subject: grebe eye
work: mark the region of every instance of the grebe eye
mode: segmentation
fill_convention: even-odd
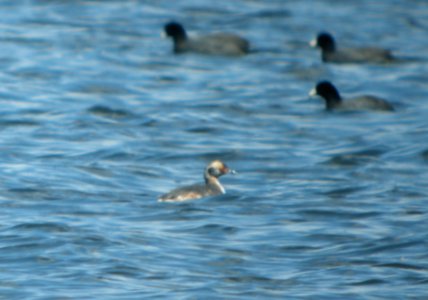
[[[218,176],[220,174],[219,170],[213,167],[211,167],[208,169],[208,173],[213,176]]]

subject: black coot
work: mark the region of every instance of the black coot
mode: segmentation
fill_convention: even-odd
[[[311,41],[310,46],[321,48],[321,57],[323,62],[342,63],[384,63],[391,62],[395,60],[392,54],[389,50],[378,48],[371,47],[361,48],[355,48],[337,49],[335,41],[331,34],[325,32],[321,32],[317,37],[317,38]]]
[[[164,28],[165,34],[173,39],[174,46],[173,48],[175,53],[193,52],[197,53],[215,55],[222,55],[235,56],[247,54],[249,51],[250,45],[247,40],[237,35],[229,33],[215,33],[193,38],[188,37],[185,30],[182,25],[176,22],[167,23]]]
[[[322,81],[317,84],[315,88],[310,91],[310,96],[320,95],[326,102],[326,109],[329,110],[355,111],[360,110],[371,110],[390,111],[394,111],[394,107],[389,103],[385,100],[374,96],[366,95],[355,97],[356,98],[343,99],[336,88],[333,84],[327,81]]]

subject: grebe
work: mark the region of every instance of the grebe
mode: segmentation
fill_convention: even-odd
[[[204,197],[213,196],[225,193],[225,190],[217,178],[228,173],[236,173],[235,171],[228,168],[224,163],[219,160],[213,160],[205,169],[204,174],[205,184],[196,184],[183,187],[175,189],[159,197],[158,200],[160,202],[178,202],[202,198]]]

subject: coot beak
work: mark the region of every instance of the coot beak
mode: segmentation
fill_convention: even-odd
[[[163,32],[162,30],[160,34],[161,38],[167,39],[165,38],[169,38],[168,37],[165,31],[163,29]]]
[[[311,47],[317,47],[317,41],[318,40],[314,39],[310,41],[309,44]]]
[[[312,88],[309,93],[309,96],[313,96],[312,97],[317,95],[317,93],[316,88]]]

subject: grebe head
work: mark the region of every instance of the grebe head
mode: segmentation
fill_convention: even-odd
[[[219,177],[226,174],[231,173],[233,174],[237,172],[231,169],[225,164],[222,161],[218,160],[214,160],[207,166],[205,170],[205,174],[204,174],[206,179],[212,177],[218,178]]]

